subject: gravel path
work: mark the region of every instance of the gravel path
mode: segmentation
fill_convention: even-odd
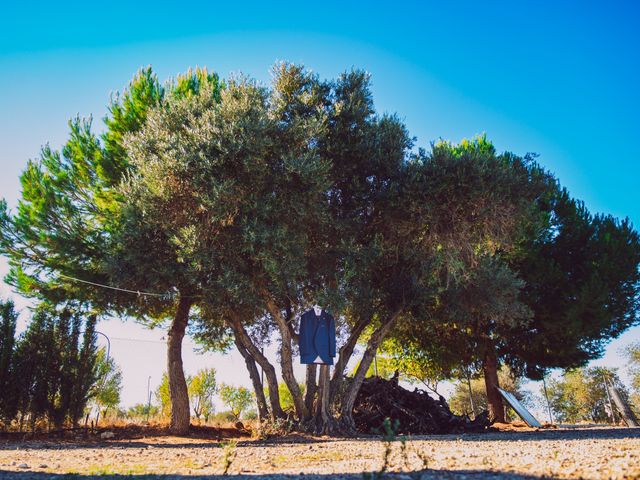
[[[221,476],[227,463],[229,476],[237,478],[250,477],[261,474],[272,478],[289,478],[301,475],[310,478],[362,478],[365,472],[373,473],[382,469],[385,446],[380,440],[370,438],[339,440],[329,438],[289,439],[268,442],[245,439],[235,445],[212,440],[170,437],[147,437],[135,440],[108,440],[97,442],[20,442],[0,441],[0,478],[17,479],[44,479],[73,478],[61,474],[76,474],[80,479],[103,475],[131,475],[135,477],[153,478],[157,475],[172,478]],[[399,441],[392,442],[389,460],[388,477],[405,479],[462,478],[528,479],[539,478],[640,479],[640,429],[600,427],[517,432],[413,437],[404,444]]]

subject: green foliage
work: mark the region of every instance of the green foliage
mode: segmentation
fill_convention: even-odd
[[[15,311],[13,302],[9,300],[5,302],[0,300],[0,422],[5,424],[10,422],[17,413],[18,404],[16,382],[17,381],[14,360],[16,339],[15,338],[16,325],[18,316]]]
[[[626,389],[620,381],[615,369],[600,367],[591,367],[589,368],[580,368],[566,371],[560,379],[549,381],[548,390],[551,405],[555,418],[560,422],[570,423],[587,422],[611,422],[609,402],[605,388],[605,377],[620,391],[624,398],[628,396]]]
[[[255,410],[257,409],[250,409],[244,412],[243,418],[246,420],[258,420],[258,412]]]
[[[96,368],[96,379],[94,384],[92,396],[97,406],[102,412],[103,417],[106,416],[107,410],[116,408],[120,402],[120,395],[122,387],[122,371],[113,358],[107,358],[105,349],[101,348],[97,351]]]
[[[70,122],[70,137],[60,152],[44,147],[39,159],[30,162],[21,177],[22,194],[15,212],[9,212],[5,201],[0,203],[0,251],[9,257],[10,270],[7,281],[25,295],[45,299],[55,305],[75,300],[101,313],[130,314],[152,326],[163,321],[176,312],[176,293],[187,295],[192,292],[200,279],[194,270],[188,269],[169,237],[151,231],[152,226],[133,215],[127,206],[122,184],[135,173],[136,165],[131,162],[125,145],[127,137],[142,128],[147,122],[151,109],[163,109],[168,102],[206,91],[212,99],[218,98],[222,86],[216,75],[201,69],[190,71],[162,88],[150,67],[139,71],[122,95],[115,95],[105,119],[105,132],[99,136],[93,133],[91,120],[76,118]],[[160,292],[167,295],[135,295],[129,292],[98,287],[94,284],[113,285],[134,291]]]
[[[601,356],[606,343],[637,322],[640,276],[640,238],[627,218],[621,221],[609,215],[591,215],[582,202],[570,198],[567,190],[557,190],[542,210],[547,216],[544,228],[527,233],[509,262],[525,283],[521,297],[533,313],[532,320],[528,326],[512,329],[509,333],[512,338],[519,338],[518,342],[505,342],[503,349],[505,357],[514,367],[525,371],[530,378],[539,379],[546,368],[553,367],[571,368],[584,365],[590,360]]]
[[[216,372],[214,368],[207,368],[201,370],[189,380],[188,387],[190,401],[194,414],[198,420],[202,414],[206,423],[210,416],[214,414],[213,396],[217,393],[218,389],[216,378]]]
[[[472,365],[482,357],[487,337],[493,337],[499,330],[529,323],[530,313],[519,297],[523,283],[501,258],[501,252],[510,251],[517,242],[520,225],[526,221],[538,199],[544,196],[552,183],[551,177],[527,157],[521,158],[509,153],[497,154],[492,144],[483,136],[456,145],[446,142],[436,143],[430,156],[422,152],[412,164],[412,180],[407,187],[412,189],[406,210],[412,212],[415,226],[410,232],[422,248],[412,250],[419,267],[435,274],[431,289],[422,289],[411,310],[412,320],[398,323],[392,335],[397,341],[387,344],[387,351],[395,358],[415,358],[419,376],[432,377],[432,380],[451,377],[462,365]],[[404,369],[414,368],[405,363]]]
[[[533,405],[533,399],[530,393],[522,388],[522,378],[514,376],[507,366],[503,365],[498,371],[498,375],[500,387],[514,395],[525,407],[529,407]],[[465,414],[470,416],[473,414],[469,394],[469,387],[467,379],[460,378],[455,384],[454,390],[451,396],[448,400],[449,406],[453,412],[459,415]],[[484,378],[475,377],[471,379],[471,393],[476,415],[483,411],[488,410],[487,397]],[[516,413],[512,411],[509,407],[505,405],[506,415],[506,420],[511,421],[519,419]]]
[[[36,309],[26,330],[17,340],[9,369],[11,373],[13,387],[2,393],[2,399],[8,413],[4,420],[8,424],[18,412],[21,419],[28,415],[32,430],[38,421],[46,419],[50,426],[61,428],[66,422],[75,426],[83,414],[86,405],[95,392],[95,386],[97,378],[97,357],[95,341],[95,316],[91,315],[84,319],[81,313],[72,311],[68,308],[58,310],[47,304],[40,304]]]
[[[197,312],[193,315],[199,321],[191,323],[188,327],[187,332],[198,346],[195,350],[199,353],[212,352],[227,354],[234,345],[234,338],[231,329],[224,323],[220,320],[221,314],[220,309],[212,308],[208,305],[198,305]],[[236,312],[240,311],[239,307]]]
[[[429,386],[445,379],[465,377],[467,371],[480,371],[486,351],[497,348],[499,353],[504,344],[512,342],[514,337],[510,333],[513,329],[528,325],[531,321],[531,311],[520,298],[523,283],[500,257],[493,255],[482,255],[477,258],[476,264],[468,267],[464,275],[457,281],[453,281],[436,297],[436,301],[421,313],[422,321],[399,324],[383,348],[390,356],[397,369]]]
[[[236,420],[239,419],[243,412],[247,410],[252,404],[254,402],[253,393],[243,386],[238,387],[228,384],[223,383],[220,387],[219,395],[223,403],[230,409]]]
[[[169,380],[168,375],[165,371],[162,376],[161,381],[155,391],[155,397],[159,404],[159,414],[167,419],[171,414],[171,402],[169,386]]]
[[[280,382],[278,385],[278,389],[280,400],[281,406],[284,411],[292,414],[295,412],[295,408],[292,395],[285,383]],[[299,385],[302,395],[304,395],[306,387],[305,383],[300,383]],[[265,397],[269,399],[269,389],[265,386]]]
[[[227,475],[230,468],[237,455],[237,440],[233,440],[222,444],[223,448],[223,457],[222,461],[223,465],[223,475]]]
[[[375,115],[367,74],[359,71],[347,72],[334,81],[322,82],[299,66],[282,64],[276,66],[270,89],[242,77],[229,81],[217,100],[205,90],[190,95],[166,100],[166,105],[150,112],[144,127],[126,138],[127,151],[135,173],[120,189],[127,202],[124,233],[118,240],[124,260],[140,266],[140,276],[162,278],[164,269],[207,299],[207,324],[214,328],[242,304],[241,317],[249,326],[263,320],[265,307],[273,317],[277,310],[290,317],[314,299],[341,313],[352,326],[362,320],[375,326],[402,308],[402,324],[423,321],[422,311],[432,307],[443,287],[462,280],[476,261],[510,245],[520,220],[548,184],[548,176],[530,161],[508,154],[498,155],[484,136],[456,146],[442,142],[434,145],[432,153],[410,154],[412,140],[397,117]],[[156,267],[145,258],[149,245],[162,261]],[[134,280],[136,268],[121,269]],[[486,317],[502,308],[498,304]],[[516,281],[504,272],[505,281]]]
[[[128,89],[121,94],[116,94],[109,107],[109,112],[104,121],[107,128],[103,136],[105,160],[97,166],[96,171],[110,185],[116,185],[128,169],[128,162],[123,143],[124,136],[130,132],[139,130],[144,123],[149,109],[161,102],[165,94],[165,90],[159,83],[151,68],[149,67],[140,70],[129,85]]]
[[[633,390],[630,396],[632,406],[635,407],[636,414],[639,415],[640,409],[640,342],[636,342],[628,347],[626,351],[626,356],[628,360],[628,368],[631,379],[631,386]]]
[[[385,378],[389,378],[398,372],[402,380],[412,384],[419,383],[437,392],[438,383],[456,375],[458,371],[460,356],[448,351],[445,345],[433,342],[426,342],[406,341],[402,340],[401,328],[398,328],[395,335],[388,338],[382,345],[380,352],[382,356],[378,356],[377,361],[379,375]],[[367,372],[368,376],[373,374],[373,364]],[[429,351],[422,346],[429,345]],[[448,366],[446,361],[451,362]]]
[[[397,116],[376,113],[368,73],[353,69],[331,80],[321,80],[301,66],[283,62],[274,66],[272,84],[267,87],[241,75],[225,82],[203,69],[191,71],[162,87],[149,67],[138,72],[124,93],[113,98],[102,135],[93,134],[91,120],[73,119],[68,141],[59,153],[46,146],[21,176],[22,196],[14,213],[0,202],[0,250],[10,258],[9,282],[26,295],[49,299],[55,306],[71,299],[102,313],[131,314],[153,325],[164,322],[176,310],[176,297],[189,302],[192,330],[205,347],[224,350],[230,345],[229,318],[238,319],[258,339],[276,330],[283,336],[281,362],[292,362],[287,338],[292,319],[311,302],[320,303],[359,335],[365,325],[371,333],[397,319],[384,355],[407,376],[435,384],[462,369],[477,367],[486,351],[495,349],[500,361],[534,379],[547,367],[577,365],[599,354],[605,339],[615,336],[637,320],[640,243],[629,222],[589,214],[582,204],[571,199],[531,157],[498,152],[485,135],[454,144],[440,140],[430,150],[413,151],[414,140]],[[152,296],[105,290],[69,277],[136,290],[166,293]],[[169,410],[167,388],[157,393],[165,415]],[[36,391],[34,406],[47,410],[45,396]],[[299,405],[298,387],[286,377]],[[369,338],[380,342],[388,330]]]
[[[290,125],[280,121],[276,104],[269,104],[269,92],[249,79],[232,79],[219,96],[219,102],[206,88],[190,96],[168,99],[166,107],[151,112],[144,128],[127,139],[128,153],[137,173],[121,189],[128,202],[125,227],[120,247],[125,263],[130,255],[132,264],[149,269],[140,271],[141,277],[148,278],[152,268],[154,277],[161,278],[164,268],[171,276],[179,276],[183,283],[199,290],[208,298],[208,322],[215,322],[225,311],[216,307],[216,299],[227,298],[224,305],[251,304],[252,296],[258,295],[256,279],[282,283],[282,268],[287,263],[292,284],[298,279],[298,271],[306,262],[302,255],[311,239],[306,231],[300,231],[301,226],[322,224],[311,204],[326,188],[325,173],[327,165],[297,143],[306,145],[307,139],[317,128],[309,123]],[[157,267],[137,260],[141,244],[150,245],[162,260]],[[291,208],[293,196],[307,203]],[[300,196],[303,191],[309,199]]]
[[[213,422],[219,425],[224,425],[233,422],[237,421],[237,417],[230,411],[222,411],[214,414],[211,418]]]
[[[155,268],[164,267],[165,275],[136,275],[138,265],[134,261],[153,264],[152,248],[144,248],[145,256],[122,258],[118,250],[126,224],[123,219],[123,197],[119,186],[133,169],[124,144],[126,136],[141,129],[147,120],[150,109],[162,107],[168,99],[188,97],[191,93],[206,89],[216,98],[222,86],[217,76],[199,68],[179,77],[165,87],[161,87],[150,67],[139,71],[123,94],[114,96],[104,121],[106,129],[100,137],[92,133],[92,121],[78,118],[71,121],[69,139],[60,152],[44,147],[38,160],[30,162],[21,177],[22,195],[15,213],[9,211],[4,201],[0,203],[0,250],[9,257],[10,269],[7,281],[25,295],[46,298],[55,304],[70,299],[88,302],[101,311],[126,312],[142,315],[161,316],[174,306],[172,296],[137,299],[135,295],[100,288],[73,280],[67,276],[104,284],[116,284],[136,290],[149,290],[168,292],[179,283],[180,268],[174,268],[177,278],[170,277],[173,266],[167,263],[171,258],[163,257],[163,249],[159,250]]]
[[[59,274],[69,275],[92,281],[107,283],[107,247],[111,233],[117,222],[117,197],[112,187],[118,184],[129,163],[122,152],[121,137],[124,131],[139,128],[149,107],[157,103],[160,92],[154,75],[149,68],[140,72],[132,81],[124,95],[115,99],[105,120],[108,129],[101,138],[92,133],[92,120],[76,118],[69,123],[70,131],[69,139],[60,151],[54,151],[48,146],[44,147],[38,160],[30,162],[21,177],[22,193],[16,213],[12,215],[3,203],[0,215],[0,247],[9,257],[11,269],[7,280],[25,295],[44,297],[55,303],[70,298],[92,301],[96,305],[117,309],[119,297],[112,292],[106,293],[87,284],[78,284]]]
[[[158,189],[159,183],[165,180],[180,190],[180,186],[172,183],[180,173],[177,169],[166,179],[154,178],[153,165],[162,163],[164,156],[155,161],[148,162],[142,158],[146,143],[141,138],[152,136],[161,126],[156,123],[161,119],[173,118],[170,128],[174,129],[173,137],[178,149],[182,137],[179,132],[181,128],[188,127],[189,120],[180,116],[184,111],[178,106],[198,101],[201,108],[212,107],[220,98],[222,86],[216,75],[197,69],[179,77],[169,88],[162,101],[147,111],[144,124],[138,129],[128,131],[122,139],[129,164],[131,174],[113,190],[122,200],[119,205],[118,228],[112,237],[109,267],[111,281],[127,288],[148,290],[156,292],[179,292],[192,299],[192,303],[197,303],[198,293],[207,273],[191,254],[183,249],[193,236],[195,232],[178,219],[183,213],[192,209],[182,191],[166,189],[161,193]],[[134,311],[162,321],[175,307],[173,295],[164,297],[146,297],[130,306]],[[167,195],[174,195],[173,202],[167,202]],[[154,148],[162,148],[160,142]]]
[[[130,419],[138,420],[139,421],[143,419],[155,417],[160,415],[160,410],[158,406],[153,404],[149,405],[148,403],[138,403],[128,409],[126,413],[127,417]]]
[[[391,357],[403,359],[405,371],[411,364],[424,362],[432,376],[455,377],[464,369],[477,370],[482,362],[485,348],[494,348],[500,361],[507,364],[516,374],[539,380],[547,368],[579,366],[600,355],[607,339],[618,335],[637,319],[640,252],[639,237],[627,220],[619,221],[610,216],[590,215],[583,204],[573,199],[551,179],[546,179],[532,166],[534,177],[538,175],[539,193],[530,205],[530,209],[520,220],[511,242],[500,245],[496,255],[473,252],[477,259],[475,266],[462,271],[461,279],[449,283],[433,304],[419,312],[423,322],[399,324],[393,334],[395,341],[386,348]],[[474,149],[481,153],[489,151],[481,140]],[[445,144],[459,156],[458,148]]]
[[[376,365],[377,367],[377,376],[382,378],[389,379],[394,376],[396,370],[394,367],[396,366],[392,359],[385,357],[381,356],[377,356],[376,361],[371,363],[366,373],[366,377],[371,377],[376,375]],[[352,371],[350,375],[353,376],[359,367],[361,362],[357,362]]]

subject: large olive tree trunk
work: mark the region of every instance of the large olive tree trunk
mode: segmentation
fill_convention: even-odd
[[[172,433],[182,435],[188,433],[190,422],[190,412],[188,391],[183,369],[182,352],[182,343],[188,322],[189,313],[192,302],[190,298],[181,295],[180,297],[175,315],[168,332],[167,346],[168,376],[171,407],[170,429]]]
[[[260,366],[265,374],[269,391],[269,396],[271,415],[274,420],[278,418],[285,418],[286,416],[282,409],[279,396],[277,376],[274,367],[259,349],[255,345],[244,328],[239,317],[232,317],[228,324],[234,332],[234,335],[246,349]]]
[[[499,387],[498,370],[498,364],[494,345],[487,341],[483,363],[483,368],[490,421],[504,423],[505,419],[504,404],[500,393],[497,388]]]
[[[257,369],[255,361],[249,352],[244,346],[240,340],[236,336],[235,341],[236,347],[244,359],[250,376],[255,393],[259,420],[262,421],[268,418],[269,413],[263,387],[258,370]]]
[[[330,383],[329,365],[321,365],[320,369],[318,385],[318,398],[316,403],[315,428],[315,433],[321,435],[333,433],[336,429],[336,424],[330,409],[329,395]]]
[[[308,414],[301,390],[294,376],[292,354],[292,334],[291,329],[287,322],[283,317],[280,310],[271,298],[266,298],[267,309],[276,322],[281,336],[281,342],[280,359],[282,370],[282,377],[292,396],[296,414],[299,420],[303,420],[307,418]]]
[[[316,380],[317,364],[308,364],[306,368],[306,381],[304,401],[307,409],[308,415],[307,421],[311,416],[311,412],[313,412],[314,399],[318,389],[318,384],[317,386]]]
[[[371,322],[371,318],[361,318],[355,325],[344,345],[339,350],[339,354],[338,359],[335,364],[333,376],[330,383],[330,403],[333,404],[337,393],[344,379],[344,371],[352,355],[359,338],[366,327]]]

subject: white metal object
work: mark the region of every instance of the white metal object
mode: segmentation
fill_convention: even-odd
[[[499,391],[503,397],[522,419],[531,427],[542,427],[541,423],[520,403],[514,395],[498,387],[498,391]]]

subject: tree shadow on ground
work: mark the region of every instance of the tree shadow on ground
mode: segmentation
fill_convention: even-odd
[[[378,478],[379,472],[374,471],[368,472],[341,474],[288,474],[266,473],[262,475],[250,474],[179,475],[175,474],[100,474],[96,475],[84,474],[57,474],[28,471],[22,472],[8,471],[0,469],[0,477],[7,480],[88,480],[92,479],[137,480],[165,480],[169,479],[184,480],[254,480],[261,477],[267,477],[271,480],[289,480],[306,479],[313,480],[354,479]],[[486,480],[538,480],[542,478],[552,480],[558,477],[525,475],[509,472],[501,472],[489,470],[475,470],[471,469],[455,470],[447,470],[427,469],[413,472],[387,472],[381,477],[385,479],[400,479],[415,478],[416,480],[447,479],[453,480],[474,478]]]
[[[477,433],[439,434],[423,435],[397,435],[396,440],[412,440],[438,442],[465,441],[481,442],[486,441],[522,441],[604,439],[640,439],[640,428],[610,427],[600,427],[596,428],[583,428],[551,429],[524,431],[492,431]],[[264,440],[255,440],[238,443],[247,446],[282,445],[311,444],[332,441],[369,441],[381,440],[379,435],[365,435],[353,437],[321,437],[299,436],[292,437],[287,436]]]
[[[167,436],[127,439],[104,440],[93,438],[76,440],[64,439],[31,440],[27,439],[8,439],[0,440],[0,450],[33,449],[43,450],[80,449],[102,449],[117,448],[130,449],[157,448],[161,449],[218,448],[223,447],[230,441],[236,441],[238,447],[291,446],[303,444],[314,444],[339,441],[368,442],[380,440],[380,436],[371,435],[354,437],[316,437],[295,434],[263,440],[246,438],[235,438],[221,439],[217,437],[207,439],[200,436],[171,437]],[[513,431],[459,434],[397,436],[396,441],[404,439],[415,441],[444,442],[461,441],[477,442],[489,441],[542,441],[602,439],[607,440],[640,439],[640,428],[602,427],[600,428],[576,428],[517,432]]]
[[[640,438],[640,428],[612,427],[601,427],[597,428],[546,429],[526,431],[505,431],[465,434],[452,434],[423,436],[417,435],[410,437],[416,440],[445,441],[457,440],[468,441],[526,441],[559,440],[602,439],[627,439]]]
[[[86,441],[72,441],[68,440],[64,441],[43,441],[39,440],[35,441],[6,442],[0,443],[0,450],[14,450],[19,449],[42,450],[62,450],[85,449],[166,449],[174,448],[177,449],[185,448],[217,448],[224,447],[227,442],[223,442],[212,439],[211,441],[201,442],[184,442],[166,443],[153,440],[138,440],[104,441],[98,440]],[[245,446],[252,443],[251,441],[239,441],[237,446]]]

